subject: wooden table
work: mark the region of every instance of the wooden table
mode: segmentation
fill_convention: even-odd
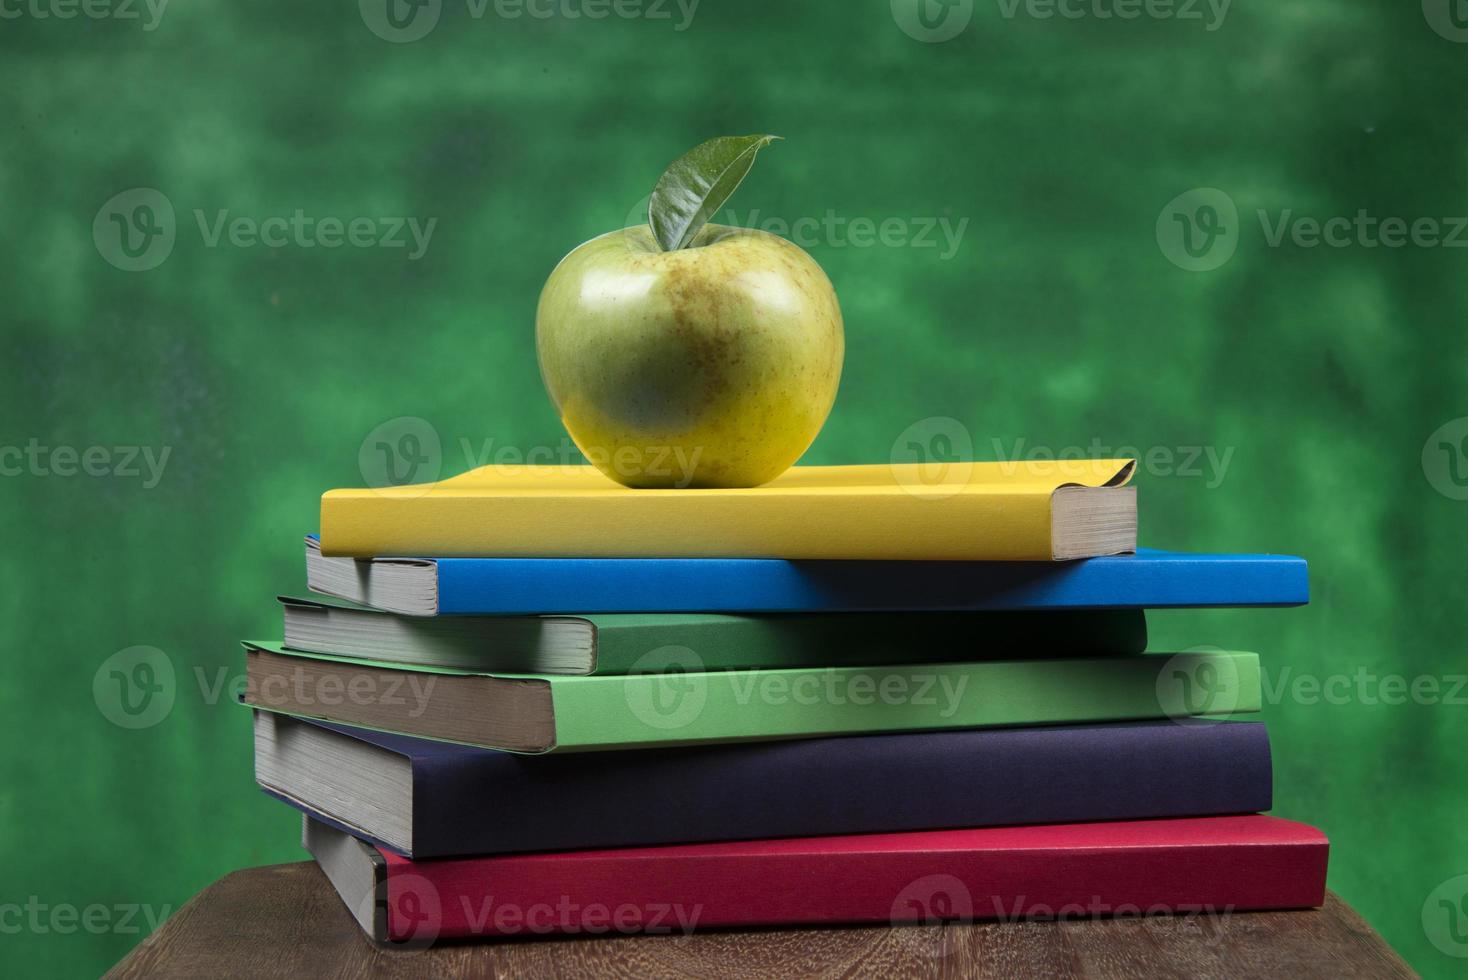
[[[1249,913],[1197,918],[1150,917],[1104,920],[711,932],[689,936],[632,936],[445,944],[426,950],[382,950],[366,938],[313,862],[245,869],[224,877],[193,898],[107,975],[112,978],[285,977],[460,977],[616,975],[626,977],[956,976],[1135,977],[1411,977],[1415,974],[1357,914],[1333,894],[1320,911]]]

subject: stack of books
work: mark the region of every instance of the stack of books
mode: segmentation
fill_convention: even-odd
[[[422,942],[444,937],[672,931],[737,926],[932,921],[1316,907],[1323,902],[1328,842],[1316,829],[1271,816],[1271,756],[1260,710],[1258,656],[1214,648],[1147,653],[1146,607],[1292,606],[1307,602],[1306,563],[1293,557],[1138,552],[1130,460],[966,466],[961,479],[930,482],[913,467],[797,467],[765,487],[735,490],[626,490],[587,467],[481,468],[434,485],[331,491],[323,496],[320,535],[305,539],[309,599],[283,597],[284,641],[246,643],[246,701],[254,710],[257,783],[304,814],[304,842],[364,930],[380,942]]]

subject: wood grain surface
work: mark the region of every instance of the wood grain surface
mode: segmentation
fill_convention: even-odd
[[[422,950],[383,949],[368,941],[313,862],[238,870],[202,891],[107,975],[111,978],[195,978],[204,976],[353,978],[500,977],[671,977],[752,978],[886,976],[997,977],[1029,976],[1106,978],[1137,977],[1410,977],[1416,975],[1356,913],[1332,894],[1323,910],[1188,917],[1144,917],[1102,920],[710,932],[686,936],[624,936],[442,944]]]

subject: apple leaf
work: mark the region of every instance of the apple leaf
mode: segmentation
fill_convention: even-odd
[[[656,239],[664,252],[685,248],[735,191],[749,171],[759,150],[781,137],[766,135],[750,135],[737,137],[719,137],[703,143],[672,163],[659,180],[649,200],[649,221]]]

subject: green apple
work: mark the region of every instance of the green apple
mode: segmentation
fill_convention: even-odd
[[[819,265],[798,246],[772,233],[698,222],[683,245],[666,251],[651,225],[631,227],[587,241],[564,258],[549,277],[540,298],[536,326],[539,365],[546,387],[570,435],[584,455],[606,475],[632,488],[747,487],[769,482],[793,464],[813,442],[834,403],[844,356],[843,322],[835,290]]]

